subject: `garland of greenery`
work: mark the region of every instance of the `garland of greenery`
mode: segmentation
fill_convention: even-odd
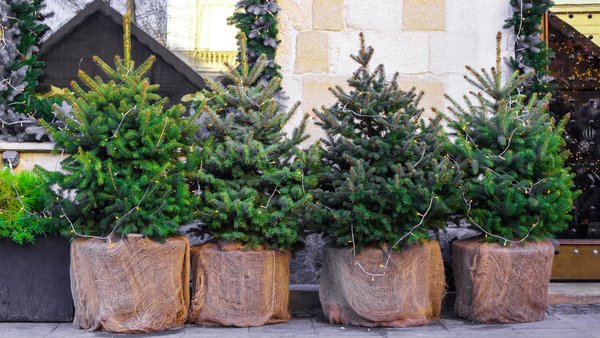
[[[538,93],[539,97],[542,97],[549,93],[554,93],[556,89],[555,85],[548,69],[550,63],[550,59],[554,53],[542,38],[542,23],[544,15],[555,3],[551,0],[509,0],[513,10],[513,14],[506,22],[504,28],[513,28],[516,36],[515,43],[515,56],[510,58],[508,61],[513,70],[518,70],[520,74],[534,72],[535,76],[530,77],[519,90],[529,98],[532,93]]]
[[[51,103],[44,99],[40,99],[35,96],[35,90],[38,84],[38,78],[42,74],[44,63],[38,60],[35,54],[38,50],[38,45],[41,38],[48,28],[42,21],[44,17],[41,13],[44,7],[43,0],[24,1],[20,0],[0,0],[0,40],[4,47],[0,53],[0,139],[11,141],[40,141],[47,138],[47,134],[43,128],[37,125],[35,118],[52,119]]]
[[[229,18],[231,24],[235,25],[247,38],[247,55],[249,66],[256,64],[260,56],[264,54],[267,58],[267,66],[259,81],[266,84],[274,78],[281,78],[280,67],[275,61],[276,51],[280,41],[277,37],[278,33],[278,15],[280,8],[276,0],[240,0],[236,5],[237,10],[235,14]]]

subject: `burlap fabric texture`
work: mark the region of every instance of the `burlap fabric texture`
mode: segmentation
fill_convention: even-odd
[[[351,248],[337,248],[329,246],[324,247],[322,273],[319,294],[324,313],[331,323],[336,324],[376,327],[404,327],[424,325],[440,317],[442,301],[445,293],[445,283],[443,263],[439,244],[435,240],[419,244],[411,245],[394,252],[386,269],[385,265],[387,253],[381,248],[369,247],[362,249],[354,256]]]
[[[289,299],[289,286],[290,272],[289,267],[291,255],[289,251],[257,250],[245,250],[240,243],[225,243],[215,244],[211,243],[192,247],[191,252],[193,289],[188,321],[197,325],[210,326],[225,326],[248,327],[261,326],[267,324],[284,322],[290,319],[288,307]]]
[[[189,243],[187,238],[179,236],[169,238],[163,243],[154,241],[140,235],[128,235],[119,241],[111,243],[98,239],[76,239],[71,246],[71,286],[75,308],[74,326],[90,330],[102,330],[120,333],[138,333],[160,331],[180,326],[185,323],[189,304]]]
[[[548,289],[554,252],[554,246],[548,241],[530,242],[504,246],[497,243],[483,243],[480,238],[455,241],[453,245],[453,264],[454,278],[457,292],[455,306],[455,311],[460,316],[475,321],[486,323],[498,323],[529,322],[544,319],[548,304]]]

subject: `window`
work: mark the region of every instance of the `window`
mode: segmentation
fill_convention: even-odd
[[[234,63],[237,52],[236,35],[237,31],[235,27],[227,24],[227,19],[234,13],[236,0],[169,0],[167,4],[168,17],[167,24],[167,46],[173,51],[188,60],[193,67],[202,72],[213,72],[222,69],[224,62]]]

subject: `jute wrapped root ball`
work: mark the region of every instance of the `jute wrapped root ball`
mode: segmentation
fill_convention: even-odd
[[[289,299],[290,259],[291,255],[289,251],[262,250],[244,250],[240,243],[220,244],[207,244],[192,247],[192,262],[193,290],[192,299],[189,311],[189,322],[199,325],[210,326],[228,326],[251,327],[288,321],[291,317],[288,310]]]
[[[404,327],[424,325],[440,317],[442,302],[445,292],[445,278],[440,246],[435,240],[426,243],[408,246],[401,251],[392,253],[387,268],[383,267],[388,258],[386,252],[380,248],[366,247],[353,257],[352,248],[338,248],[325,246],[323,256],[323,271],[320,282],[320,300],[326,317],[330,322],[335,324],[374,327]]]
[[[553,247],[547,240],[565,229],[570,221],[574,195],[572,176],[564,161],[568,155],[564,148],[565,142],[562,136],[567,117],[555,123],[548,109],[550,96],[539,97],[533,92],[529,98],[519,94],[525,84],[535,80],[532,73],[520,75],[518,71],[506,79],[501,72],[501,38],[498,34],[497,66],[489,70],[484,69],[479,72],[467,66],[469,74],[465,79],[481,91],[465,98],[464,106],[449,98],[453,105],[449,109],[452,114],[448,126],[455,137],[447,148],[451,158],[461,165],[464,174],[461,190],[463,216],[473,228],[482,232],[482,236],[469,240],[455,242],[453,246],[454,277],[457,290],[456,311],[460,316],[487,323],[529,322],[543,319],[547,306],[547,293],[553,257]]]
[[[414,89],[407,91],[400,89],[396,74],[388,80],[383,65],[370,68],[374,49],[366,46],[361,33],[359,51],[351,57],[360,66],[348,81],[349,92],[339,87],[330,89],[337,97],[336,104],[314,111],[327,135],[323,140],[323,173],[314,194],[318,201],[310,215],[314,224],[327,235],[330,243],[324,250],[320,295],[324,313],[331,323],[362,326],[399,327],[423,325],[439,318],[445,283],[441,251],[438,243],[430,240],[430,235],[444,226],[454,200],[458,178],[453,164],[443,153],[443,136],[439,114],[431,119],[422,118],[423,110],[418,107],[420,96]]]
[[[117,242],[108,242],[96,239],[76,239],[71,245],[71,285],[75,308],[74,325],[87,330],[103,330],[122,333],[131,333],[154,332],[184,325],[187,315],[190,297],[189,290],[189,243],[186,237],[171,237],[160,243],[139,235],[129,235]]]
[[[287,321],[290,317],[288,311],[290,250],[299,239],[304,208],[312,199],[310,192],[316,181],[311,168],[318,163],[318,149],[302,150],[298,147],[307,137],[305,130],[308,115],[304,116],[299,127],[287,136],[283,128],[298,106],[287,112],[282,110],[274,98],[280,87],[279,78],[263,81],[268,62],[265,55],[261,55],[253,66],[248,64],[245,35],[241,34],[239,68],[232,67],[224,74],[232,84],[226,86],[208,80],[211,90],[204,90],[193,97],[191,105],[201,112],[200,127],[205,133],[196,138],[197,146],[188,159],[188,164],[194,172],[198,202],[196,215],[202,224],[191,232],[202,234],[209,233],[217,244],[213,243],[192,248],[192,278],[194,286],[189,322],[200,325],[248,327]]]
[[[479,239],[458,240],[453,243],[453,266],[457,294],[455,304],[455,311],[460,316],[475,321],[486,323],[498,322],[503,323],[538,321],[545,317],[548,304],[548,290],[554,252],[554,246],[548,241],[529,242],[507,246],[496,243],[482,243]]]

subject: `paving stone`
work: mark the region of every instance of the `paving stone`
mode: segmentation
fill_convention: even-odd
[[[101,336],[106,337],[110,335],[107,333],[92,332],[74,327],[72,323],[61,323],[50,333],[43,337],[48,338],[75,337],[79,338],[80,337],[96,337]]]
[[[185,329],[184,338],[193,337],[249,337],[249,328],[216,327],[203,327],[192,325],[188,325]]]
[[[447,308],[442,319],[425,326],[406,328],[364,328],[329,324],[323,315],[316,315],[312,317],[294,318],[287,323],[275,324],[254,328],[232,328],[188,326],[178,329],[150,334],[126,335],[118,335],[102,332],[90,332],[76,328],[70,323],[0,323],[0,338],[41,337],[53,338],[58,337],[210,337],[337,337],[353,336],[358,337],[502,337],[520,337],[533,338],[537,337],[600,338],[600,305],[581,305],[550,306],[546,319],[540,322],[516,324],[492,324],[488,325],[464,320],[456,316]]]
[[[329,324],[324,317],[318,317],[315,319],[313,319],[313,327],[319,337],[325,337],[330,336],[334,337],[347,336],[375,337],[383,337],[387,335],[383,329],[375,328],[366,328],[350,326],[336,325]]]
[[[7,338],[12,337],[16,338],[27,337],[42,337],[49,334],[58,327],[58,323],[0,323],[0,338]]]
[[[509,338],[518,337],[529,338],[529,337],[521,335],[515,331],[505,330],[506,331],[493,332],[487,333],[489,332],[483,332],[461,331],[452,331],[454,337],[475,338],[483,337],[488,338]]]
[[[285,323],[267,325],[262,327],[254,327],[249,329],[250,336],[255,337],[261,337],[266,335],[289,336],[295,336],[300,333],[306,335],[316,335],[316,331],[314,329],[311,318],[297,318]]]
[[[569,329],[531,329],[529,330],[516,330],[516,332],[519,336],[531,338],[543,337],[544,338],[563,338],[567,337],[576,338],[592,338],[593,336],[584,332],[579,330]]]
[[[435,321],[427,325],[415,327],[401,328],[382,328],[381,331],[385,333],[389,337],[401,336],[418,337],[454,337],[455,335],[449,330],[439,321]]]
[[[113,337],[118,336],[119,338],[124,337],[136,338],[141,336],[146,337],[177,338],[184,337],[186,329],[182,327],[170,330],[159,332],[140,335],[141,334],[116,334],[107,332],[95,331],[92,332],[74,327],[71,323],[61,323],[49,334],[39,337],[50,338],[69,338],[73,337],[77,338],[84,337]],[[37,337],[33,335],[29,337]],[[2,326],[0,323],[0,329]]]
[[[570,323],[553,316],[547,316],[545,320],[535,322],[527,323],[523,323],[511,324],[512,327],[517,330],[542,329],[571,329],[576,327]]]

